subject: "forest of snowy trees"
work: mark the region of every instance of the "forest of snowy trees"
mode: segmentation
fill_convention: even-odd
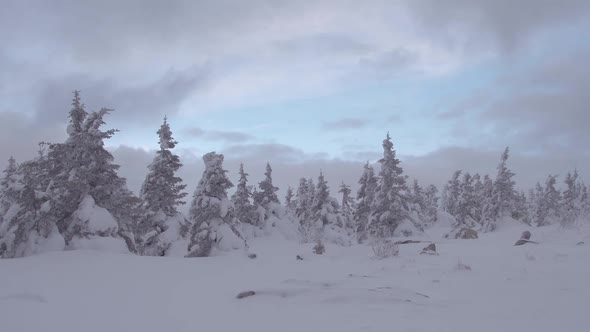
[[[175,175],[182,166],[180,159],[173,151],[177,143],[166,117],[157,132],[159,145],[138,197],[127,188],[126,180],[117,174],[118,166],[103,143],[118,131],[102,128],[110,109],[87,112],[76,90],[72,103],[66,141],[58,143],[40,143],[37,158],[19,163],[11,157],[0,181],[0,258],[21,257],[49,250],[63,250],[94,247],[101,243],[118,243],[130,252],[141,255],[166,256],[173,248],[187,257],[209,256],[216,251],[247,248],[250,239],[278,232],[289,239],[305,242],[323,241],[340,245],[349,245],[397,236],[416,236],[436,224],[442,215],[454,220],[453,231],[447,236],[462,237],[466,230],[492,232],[505,223],[524,223],[537,227],[553,224],[571,227],[590,216],[589,190],[575,169],[562,179],[552,175],[528,191],[517,191],[509,165],[509,148],[501,155],[495,175],[482,175],[456,170],[442,190],[433,185],[424,186],[406,176],[388,132],[382,143],[383,157],[374,165],[368,162],[359,171],[358,190],[355,194],[345,182],[331,187],[320,170],[317,178],[300,178],[296,188],[288,188],[282,204],[277,194],[279,188],[273,185],[271,163],[266,164],[265,179],[256,185],[249,184],[245,166],[241,163],[236,189],[226,173],[223,155],[212,152],[203,155],[205,168],[201,179],[182,179]],[[187,216],[179,212],[178,206],[186,204],[187,186],[184,182],[196,185]]]

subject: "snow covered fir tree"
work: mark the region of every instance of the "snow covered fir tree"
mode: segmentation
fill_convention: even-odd
[[[159,139],[159,148],[153,161],[148,167],[148,173],[141,188],[140,195],[145,213],[138,226],[137,232],[138,238],[138,245],[143,255],[164,256],[174,241],[187,236],[189,226],[183,215],[178,212],[178,206],[185,204],[184,198],[187,194],[183,191],[186,187],[181,178],[174,174],[182,167],[178,156],[170,151],[179,143],[173,139],[170,127],[165,116],[163,123],[157,132]]]
[[[79,91],[75,91],[69,116],[70,122],[67,128],[68,137],[65,142],[49,144],[46,152],[42,147],[37,158],[20,164],[17,170],[19,174],[16,184],[12,186],[17,192],[12,194],[16,199],[2,218],[1,244],[3,257],[18,257],[48,250],[84,248],[97,241],[121,241],[131,252],[136,252],[135,239],[135,228],[141,214],[140,200],[127,189],[125,180],[117,175],[118,165],[113,163],[113,155],[104,148],[104,140],[112,137],[117,130],[112,129],[104,131],[100,129],[105,123],[103,118],[112,111],[103,107],[99,111],[87,113],[81,101]]]
[[[102,128],[111,110],[104,108],[88,113],[76,90],[68,116],[67,139],[58,143],[40,143],[36,158],[18,163],[10,156],[0,179],[0,257],[5,258],[21,257],[48,251],[93,248],[108,248],[140,255],[201,257],[238,249],[247,249],[254,238],[280,235],[284,240],[306,243],[347,246],[406,236],[421,237],[425,231],[442,223],[449,223],[451,230],[446,236],[453,238],[475,238],[478,232],[494,232],[509,224],[536,227],[555,225],[564,228],[575,228],[590,218],[589,189],[576,169],[562,177],[552,174],[529,189],[518,187],[515,174],[510,168],[510,151],[507,147],[501,155],[494,175],[481,175],[468,169],[456,170],[441,189],[406,176],[389,132],[382,142],[382,158],[359,166],[359,179],[354,188],[347,184],[351,179],[341,179],[331,187],[323,170],[318,169],[317,178],[301,177],[296,186],[285,188],[283,205],[279,199],[280,188],[275,185],[270,161],[266,162],[262,179],[256,186],[251,185],[243,163],[239,165],[235,189],[224,166],[224,155],[212,152],[202,155],[205,168],[195,190],[186,217],[181,207],[187,203],[186,183],[194,183],[196,179],[183,179],[177,175],[182,166],[181,157],[173,152],[178,142],[174,139],[168,118],[164,118],[157,133],[158,145],[151,163],[146,166],[146,176],[137,196],[127,188],[126,180],[118,174],[119,168],[105,144],[118,130]]]
[[[227,192],[233,185],[227,177],[226,172],[223,168],[224,156],[211,151],[203,156],[205,170],[193,196],[189,214],[189,218],[192,225],[190,233],[190,240],[187,257],[202,257],[209,256],[214,248],[218,247],[224,249],[237,249],[242,247],[244,241],[237,227],[239,222],[234,218],[234,209],[229,200]]]

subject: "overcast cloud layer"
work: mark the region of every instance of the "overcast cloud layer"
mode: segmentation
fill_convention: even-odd
[[[105,106],[115,109],[107,124],[122,130],[109,144],[133,190],[137,190],[156,146],[155,132],[165,114],[169,117],[185,166],[183,174],[192,192],[202,169],[200,155],[211,150],[225,153],[232,176],[242,160],[254,180],[260,180],[265,162],[272,162],[278,186],[296,185],[300,176],[315,177],[322,168],[334,190],[341,181],[355,185],[365,161],[375,162],[381,152],[381,140],[389,130],[407,173],[423,182],[442,185],[456,168],[493,174],[501,151],[509,144],[514,154],[510,162],[522,189],[544,179],[548,173],[562,174],[576,167],[590,183],[590,98],[588,93],[590,45],[585,35],[590,29],[590,2],[584,0],[554,1],[550,0],[490,1],[482,0],[334,1],[27,1],[3,0],[0,17],[0,164],[12,154],[20,161],[35,155],[38,141],[63,141],[72,91],[79,88],[89,110]]]

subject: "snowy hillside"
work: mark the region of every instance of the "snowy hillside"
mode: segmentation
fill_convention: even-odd
[[[24,258],[0,260],[0,325],[3,331],[85,331],[89,332],[120,331],[447,331],[589,331],[587,302],[590,297],[588,257],[590,253],[590,229],[567,231],[554,227],[534,229],[532,239],[541,243],[513,246],[523,228],[514,225],[482,236],[477,240],[449,240],[440,238],[448,229],[434,229],[420,239],[435,241],[439,255],[419,255],[424,243],[400,245],[400,256],[381,260],[372,257],[371,247],[367,245],[347,247],[328,245],[326,255],[312,255],[312,244],[302,245],[276,237],[258,238],[250,244],[250,252],[258,254],[256,259],[249,259],[243,250],[208,258],[143,257],[134,255],[81,250],[49,253]],[[250,290],[257,292],[255,296],[237,299],[236,294]],[[301,255],[304,260],[295,260],[296,255]]]

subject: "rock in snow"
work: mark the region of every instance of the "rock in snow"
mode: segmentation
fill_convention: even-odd
[[[455,238],[458,239],[478,239],[478,232],[470,228],[463,228],[456,234]]]
[[[423,249],[420,254],[437,255],[439,255],[438,254],[436,250],[436,245],[433,243],[430,244],[424,248]]]

